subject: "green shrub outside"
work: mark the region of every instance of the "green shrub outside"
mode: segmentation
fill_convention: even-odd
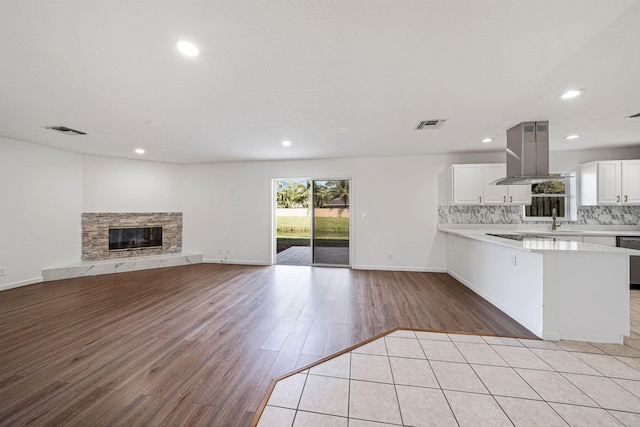
[[[349,239],[349,218],[321,217],[316,217],[315,237],[319,239]],[[277,219],[277,238],[310,238],[310,221],[308,217],[280,216]]]

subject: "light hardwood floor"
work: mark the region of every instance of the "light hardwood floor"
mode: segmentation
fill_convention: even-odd
[[[205,264],[49,282],[0,292],[0,425],[172,425],[247,426],[273,378],[396,327],[533,338],[533,334],[446,274],[372,271],[358,271],[347,269],[280,266],[262,267]]]

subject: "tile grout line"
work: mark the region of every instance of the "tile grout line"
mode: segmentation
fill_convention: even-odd
[[[352,371],[352,351],[351,351],[347,354],[349,354],[349,365],[348,386],[347,407],[347,424],[350,424],[350,415],[351,397],[351,393]]]
[[[526,367],[515,369],[495,347],[514,347],[499,342],[492,344],[480,335],[482,343],[462,340],[455,341],[451,340],[448,333],[449,341],[425,338],[421,340],[414,329],[398,329],[407,332],[411,332],[414,337],[396,336],[392,338],[403,338],[417,341],[423,356],[436,380],[437,387],[419,386],[414,387],[429,389],[438,389],[444,396],[448,406],[455,420],[459,424],[455,413],[431,364],[432,360],[428,358],[422,341],[440,341],[452,343],[457,352],[461,355],[464,362],[441,360],[445,362],[456,363],[469,366],[476,377],[489,393],[493,400],[512,424],[513,422],[501,404],[497,401],[496,396],[525,401],[544,402],[560,419],[569,422],[550,404],[597,409],[620,421],[611,411],[632,414],[640,414],[640,411],[623,410],[605,407],[572,381],[569,376],[574,375],[602,379],[611,383],[630,396],[640,398],[633,392],[616,380],[640,382],[634,378],[630,378],[632,372],[640,372],[640,369],[628,362],[640,357],[632,355],[615,354],[618,350],[606,347],[601,348],[591,343],[590,344],[601,353],[594,353],[579,347],[565,347],[554,342],[555,347],[548,348],[544,346],[529,346],[520,340],[521,347],[527,349],[529,354],[548,365],[551,370]],[[535,371],[559,374],[562,378],[574,387],[595,406],[557,401],[544,399],[540,394],[521,374],[518,369],[525,371]],[[513,396],[506,394],[493,394],[482,379],[474,369],[475,365],[482,366],[505,367],[516,373],[521,380],[531,389],[539,399]],[[535,352],[536,349],[541,350],[550,350],[568,355],[593,371],[589,373],[573,372],[564,372],[550,365]],[[488,363],[482,363],[472,364],[467,356],[460,349],[459,343],[484,344],[498,355],[498,359],[505,363],[505,366]],[[594,361],[590,363],[575,355],[605,356],[607,362],[621,363],[632,371],[629,375],[622,374],[611,376],[604,374],[601,369],[608,370],[608,366],[597,368]],[[401,421],[404,426],[404,418],[401,406],[394,372],[390,361],[391,357],[386,337],[393,337],[389,334],[382,336],[387,360],[387,365],[390,371]],[[350,424],[351,389],[353,353],[353,348],[349,352],[349,383],[348,390],[347,423]],[[293,422],[294,424],[300,409],[301,400],[310,374],[309,369],[305,375],[305,380],[298,401]],[[400,359],[412,360],[420,360],[420,357],[394,356]],[[487,394],[454,390],[450,391],[482,395]],[[624,347],[631,350],[637,350],[625,343]],[[380,381],[366,381],[373,383],[388,384]],[[321,414],[329,416],[332,414]]]

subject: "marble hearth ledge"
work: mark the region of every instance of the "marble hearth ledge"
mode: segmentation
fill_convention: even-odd
[[[163,255],[116,259],[101,261],[90,261],[72,265],[45,269],[41,272],[44,281],[58,280],[72,278],[115,273],[186,265],[193,264],[198,264],[203,262],[203,254],[193,253],[188,254],[182,253],[177,254],[167,254]]]

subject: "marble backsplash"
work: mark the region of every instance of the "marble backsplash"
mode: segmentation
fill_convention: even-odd
[[[439,224],[523,224],[522,213],[522,206],[467,205],[462,206],[438,206]],[[578,206],[577,220],[569,223],[577,225],[640,225],[640,206]],[[537,222],[525,221],[529,224]]]

